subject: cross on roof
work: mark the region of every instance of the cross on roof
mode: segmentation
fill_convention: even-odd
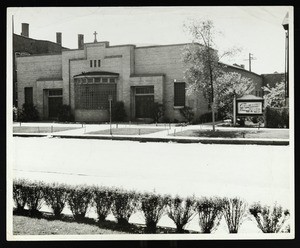
[[[94,40],[95,44],[97,41],[97,37],[96,37],[98,33],[96,31],[93,33],[95,37]]]

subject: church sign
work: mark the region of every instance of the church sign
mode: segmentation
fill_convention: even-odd
[[[250,95],[247,95],[236,99],[237,113],[238,116],[246,116],[263,115],[263,104],[264,100],[263,98]]]
[[[238,102],[237,106],[238,108],[237,110],[238,114],[262,114],[262,102]]]

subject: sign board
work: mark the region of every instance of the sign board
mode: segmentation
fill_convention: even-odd
[[[263,105],[262,101],[246,101],[242,102],[237,102],[237,114],[248,115],[262,115],[263,113]]]
[[[113,99],[112,95],[108,95],[108,101],[112,101]]]

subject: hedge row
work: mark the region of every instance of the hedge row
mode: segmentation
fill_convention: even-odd
[[[99,222],[104,221],[110,212],[114,215],[119,225],[127,225],[130,217],[135,211],[141,211],[144,215],[146,226],[145,233],[155,233],[158,221],[165,213],[174,222],[178,233],[183,233],[185,227],[195,215],[199,215],[199,224],[200,228],[203,233],[210,233],[217,228],[223,215],[230,233],[237,233],[239,228],[248,212],[254,216],[258,227],[265,233],[273,233],[280,232],[289,215],[289,210],[283,210],[281,206],[263,206],[259,203],[255,203],[249,207],[245,201],[239,198],[201,197],[203,198],[189,197],[183,198],[178,196],[174,197],[152,193],[140,193],[119,188],[112,188],[101,186],[90,186],[84,185],[72,186],[64,184],[54,183],[48,184],[38,181],[33,182],[23,179],[18,179],[13,181],[13,198],[16,206],[15,213],[21,213],[25,211],[23,207],[27,206],[30,215],[34,217],[41,216],[40,209],[44,203],[51,208],[55,218],[60,219],[64,208],[68,205],[76,221],[83,221],[87,212],[90,207],[95,207],[98,217]]]
[[[265,110],[265,115],[266,123],[265,127],[270,128],[289,128],[289,109],[287,108],[275,108],[267,107]]]

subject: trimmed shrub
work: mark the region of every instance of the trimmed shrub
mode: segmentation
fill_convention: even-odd
[[[19,113],[18,117],[18,121],[26,122],[31,121],[38,121],[39,119],[39,114],[36,108],[33,104],[24,103],[20,112]]]
[[[158,123],[163,116],[164,114],[164,109],[163,104],[162,104],[155,102],[154,102],[152,106],[151,110],[153,121],[157,123],[157,121]]]
[[[15,213],[22,213],[24,212],[24,208],[27,202],[28,194],[28,192],[26,186],[28,183],[28,181],[24,179],[18,179],[13,181],[13,199],[15,203],[16,207]]]
[[[74,117],[72,113],[71,108],[69,105],[62,105],[59,110],[58,113],[58,121],[63,122],[72,122],[74,121]]]
[[[118,189],[114,192],[113,199],[114,199],[112,207],[112,212],[115,217],[120,225],[128,225],[128,222],[130,217],[136,210],[138,206],[138,201],[139,195],[134,191],[127,191],[122,189]]]
[[[70,186],[68,190],[68,192],[67,201],[72,213],[74,218],[76,221],[80,221],[84,220],[86,213],[91,202],[93,196],[91,188],[85,185],[78,185],[76,186]]]
[[[67,186],[64,184],[53,183],[45,186],[44,191],[44,198],[46,205],[50,206],[54,214],[55,218],[60,219],[61,217],[61,213],[63,210],[65,206],[67,198]]]
[[[176,226],[176,232],[181,233],[185,232],[184,231],[184,227],[187,225],[186,224],[190,222],[195,213],[194,209],[195,207],[195,202],[196,204],[194,197],[180,198],[182,197],[177,196],[174,198],[169,198],[168,203],[168,208],[167,213],[169,218],[172,219]]]
[[[199,123],[205,123],[212,122],[212,112],[206,112],[208,113],[203,113],[205,114],[200,115],[199,119]],[[216,111],[215,116],[215,121],[219,120],[218,119],[218,116]]]
[[[289,112],[288,108],[275,108],[267,107],[265,110],[266,127],[269,128],[280,128],[289,127]]]
[[[108,215],[110,213],[113,201],[114,191],[115,190],[105,187],[94,187],[93,190],[93,201],[95,204],[99,222],[102,221],[104,221]]]
[[[215,230],[218,226],[220,222],[222,215],[222,200],[216,197],[207,198],[205,197],[197,201],[197,203],[196,208],[199,215],[199,224],[202,232],[205,233],[210,233]]]
[[[163,214],[168,200],[167,199],[166,197],[152,193],[144,193],[146,194],[142,194],[140,199],[141,203],[141,209],[144,215],[146,224],[146,233],[156,233],[156,229],[158,221],[159,221]]]
[[[41,217],[42,213],[38,210],[40,210],[44,202],[44,193],[45,185],[43,182],[39,181],[35,182],[31,182],[27,184],[26,185],[25,187],[27,191],[27,203],[29,210],[29,214],[34,217]]]
[[[124,102],[122,101],[118,101],[112,104],[112,121],[119,122],[125,121],[125,119],[127,116],[124,105]]]
[[[258,228],[264,233],[276,233],[280,232],[282,227],[290,215],[288,210],[284,210],[281,206],[275,204],[273,207],[267,206],[263,206],[259,203],[254,203],[249,209],[250,212],[254,217],[257,223]]]
[[[180,112],[184,117],[188,123],[191,123],[192,119],[193,121],[194,116],[194,112],[193,112],[191,107],[185,106],[184,108],[180,109]]]
[[[222,203],[223,209],[223,214],[228,227],[230,233],[237,233],[239,228],[243,221],[247,209],[247,205],[246,202],[238,198],[234,198],[228,199],[230,198],[224,198]]]

